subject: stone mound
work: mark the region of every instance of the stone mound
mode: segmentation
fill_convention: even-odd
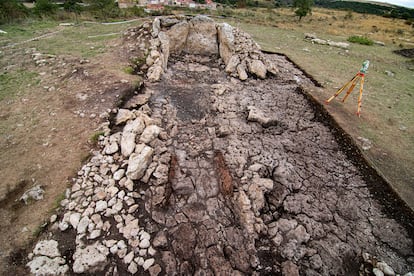
[[[264,57],[259,45],[251,39],[250,35],[226,23],[218,23],[206,16],[199,15],[194,17],[188,17],[180,16],[155,18],[152,23],[145,23],[139,27],[130,29],[125,33],[126,48],[130,50],[130,59],[137,70],[143,70],[147,71],[147,77],[151,82],[159,81],[162,75],[167,69],[168,62],[170,55],[191,54],[220,58],[225,66],[225,71],[232,76],[237,77],[242,80],[246,80],[250,76],[254,76],[263,79],[269,74],[276,75],[278,71],[274,64]],[[146,41],[149,47],[144,43],[141,41]],[[135,63],[138,59],[141,63]]]

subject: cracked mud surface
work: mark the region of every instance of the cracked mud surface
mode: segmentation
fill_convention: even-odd
[[[312,86],[312,82],[284,58],[276,55],[266,55],[281,71],[281,75],[263,80],[251,79],[244,82],[227,76],[220,64],[211,59],[198,56],[184,55],[170,59],[168,70],[159,83],[147,83],[141,92],[151,96],[148,103],[137,110],[148,115],[145,123],[149,129],[154,123],[163,129],[149,140],[140,136],[136,152],[153,149],[153,155],[141,177],[128,185],[124,173],[128,176],[133,153],[129,160],[118,153],[118,145],[109,155],[108,150],[120,135],[116,127],[102,142],[102,152],[96,152],[89,163],[83,167],[64,206],[66,210],[45,236],[57,240],[70,273],[108,273],[116,275],[138,274],[167,275],[357,275],[362,261],[362,253],[366,252],[389,264],[398,274],[414,270],[414,256],[411,232],[382,211],[383,207],[370,191],[372,183],[365,182],[361,170],[348,159],[329,127],[319,120],[311,104],[303,94],[300,85]],[[86,249],[100,258],[95,267],[79,264],[82,255]]]
[[[281,57],[269,56],[280,66],[298,75],[292,79],[286,78],[242,81],[230,80],[218,70],[218,64],[212,64],[207,78],[205,65],[198,66],[200,72],[188,71],[189,66],[179,60],[172,64],[166,78],[158,84],[152,86],[154,112],[161,110],[166,114],[163,128],[177,132],[169,149],[177,155],[180,173],[175,180],[185,187],[173,187],[173,195],[167,211],[151,214],[162,226],[168,228],[169,246],[165,249],[176,256],[175,270],[185,274],[203,270],[209,273],[228,273],[235,270],[245,273],[256,271],[263,273],[277,273],[296,265],[300,272],[307,275],[328,274],[346,275],[357,274],[361,252],[368,252],[380,257],[401,273],[412,270],[412,241],[405,229],[382,213],[380,204],[373,198],[359,171],[344,154],[328,128],[316,119],[313,109],[298,88],[297,82],[309,82]],[[219,174],[215,173],[213,157],[216,150],[222,152],[233,177],[234,194],[227,197],[220,193]],[[251,105],[276,118],[279,123],[266,129],[257,123],[247,121],[248,109]],[[201,120],[190,115],[195,111],[180,108],[180,101],[189,101],[188,95],[183,97],[182,93],[197,92],[185,106],[210,108]],[[251,199],[254,215],[246,220],[244,210],[239,210],[241,190]],[[273,179],[273,188],[266,191],[261,200],[260,186],[255,184],[259,178]],[[218,96],[208,92],[210,86],[216,83],[227,85],[228,89],[223,95]],[[200,96],[199,90],[206,91]]]

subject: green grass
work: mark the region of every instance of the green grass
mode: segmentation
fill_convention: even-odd
[[[96,145],[98,143],[99,139],[99,137],[104,135],[104,132],[103,131],[100,131],[96,132],[92,135],[90,139],[92,143]]]
[[[106,25],[94,22],[87,22],[72,26],[59,26],[60,22],[49,20],[31,20],[21,24],[11,24],[2,26],[2,30],[9,33],[0,36],[0,47],[16,43],[18,48],[34,48],[43,53],[58,55],[71,55],[86,58],[90,58],[105,52],[108,46],[108,42],[121,36],[122,31],[131,26],[140,25],[139,21],[122,24]],[[47,34],[54,32],[58,32],[50,36],[34,41],[25,42],[29,39]]]
[[[350,36],[347,40],[348,42],[361,44],[362,45],[366,45],[370,46],[374,44],[374,41],[366,37],[362,36]]]
[[[0,74],[0,101],[7,99],[11,99],[17,96],[21,96],[28,91],[29,91],[31,86],[38,84],[39,81],[37,72],[28,71],[23,69],[19,69],[15,71],[6,71]]]

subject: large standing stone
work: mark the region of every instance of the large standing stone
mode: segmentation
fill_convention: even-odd
[[[75,252],[73,256],[74,261],[73,266],[73,272],[78,273],[91,273],[101,271],[104,269],[107,263],[107,259],[105,254],[100,252],[97,245],[93,244],[85,247],[86,248],[77,247]]]
[[[129,158],[127,173],[126,173],[128,177],[132,180],[136,180],[141,178],[145,173],[146,170],[148,166],[151,162],[152,160],[153,150],[152,148],[148,146],[144,146],[140,153],[133,153]]]
[[[226,23],[222,23],[217,28],[218,32],[219,50],[220,56],[226,65],[227,65],[230,59],[233,52],[234,46],[234,40],[233,27],[230,25]]]
[[[208,55],[218,55],[217,31],[214,20],[206,16],[198,15],[191,20],[190,23],[189,33],[187,39],[184,51],[191,54]]]
[[[121,152],[123,156],[127,157],[134,151],[135,147],[135,140],[136,136],[140,134],[144,131],[145,127],[145,122],[139,117],[132,121],[128,121],[128,122],[124,128],[122,135],[121,142]]]
[[[188,22],[184,21],[183,21],[171,27],[171,29],[167,31],[167,34],[169,38],[170,44],[169,42],[169,47],[170,53],[175,54],[180,54],[184,48],[185,44],[189,31],[189,26]]]
[[[161,54],[160,57],[162,61],[162,67],[164,71],[167,69],[168,60],[169,58],[170,48],[169,44],[170,44],[168,35],[164,32],[160,32],[158,36],[161,44],[160,46],[161,50]]]

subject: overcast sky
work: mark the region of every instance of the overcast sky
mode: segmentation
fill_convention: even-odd
[[[414,8],[414,0],[377,0],[375,1],[381,2],[385,2],[401,6],[412,8]]]

